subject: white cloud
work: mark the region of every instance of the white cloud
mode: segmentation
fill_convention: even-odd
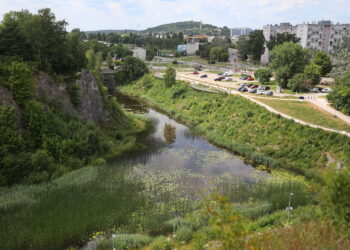
[[[194,20],[221,26],[225,25],[230,27],[239,26],[247,26],[258,28],[265,24],[286,21],[294,23],[325,18],[329,16],[341,17],[346,20],[335,20],[333,21],[349,22],[346,17],[350,8],[350,4],[348,0],[336,0],[332,2],[324,0],[63,0],[59,1],[51,0],[1,0],[0,15],[12,10],[27,9],[34,12],[41,8],[49,7],[56,15],[58,19],[65,19],[70,23],[69,28],[79,27],[84,30],[105,29],[122,29],[126,28],[133,29],[139,28],[142,29],[161,24],[178,21],[190,20]],[[330,15],[330,9],[337,8],[337,14]]]

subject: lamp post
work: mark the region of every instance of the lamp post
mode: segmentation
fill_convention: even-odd
[[[291,197],[295,194],[291,193],[289,195],[289,200],[288,207],[286,209],[288,213],[287,225],[289,223],[290,213],[291,210],[293,210],[293,207],[291,205]]]
[[[111,250],[116,250],[114,246],[114,239],[116,236],[116,234],[112,234],[112,245],[113,249]]]

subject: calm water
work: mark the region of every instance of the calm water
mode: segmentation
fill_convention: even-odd
[[[163,175],[167,173],[177,178],[175,182],[180,182],[183,189],[188,193],[195,195],[219,183],[224,179],[233,179],[243,181],[253,181],[257,175],[262,176],[266,174],[257,170],[250,165],[244,163],[241,158],[227,151],[217,147],[208,142],[205,138],[192,132],[188,127],[172,119],[167,115],[147,106],[138,101],[130,99],[130,98],[117,93],[117,98],[124,109],[131,112],[143,114],[152,119],[153,123],[153,127],[151,131],[141,136],[140,140],[147,146],[147,149],[137,154],[130,155],[120,163],[127,165],[137,166],[135,171],[143,177],[147,175],[154,174]]]

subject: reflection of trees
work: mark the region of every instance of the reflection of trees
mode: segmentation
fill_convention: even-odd
[[[164,135],[165,139],[168,144],[173,144],[175,142],[176,138],[176,128],[174,127],[169,124],[165,124],[164,129]]]

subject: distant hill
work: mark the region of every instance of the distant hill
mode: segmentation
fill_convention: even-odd
[[[201,34],[200,25],[201,27],[201,22],[191,21],[183,21],[185,22],[180,22],[165,24],[150,28],[147,29],[140,32],[147,33],[151,32],[153,33],[157,33],[161,32],[164,33],[168,33],[166,32],[172,33],[176,32],[177,33],[181,31],[185,34],[192,35]],[[207,24],[202,24],[202,34],[211,35],[215,34],[215,30],[217,27],[213,25]]]
[[[124,29],[122,30],[103,30],[89,31],[85,31],[86,34],[92,34],[103,33],[107,34],[112,33],[126,33],[124,32],[131,33],[135,33],[139,31],[135,30]]]

